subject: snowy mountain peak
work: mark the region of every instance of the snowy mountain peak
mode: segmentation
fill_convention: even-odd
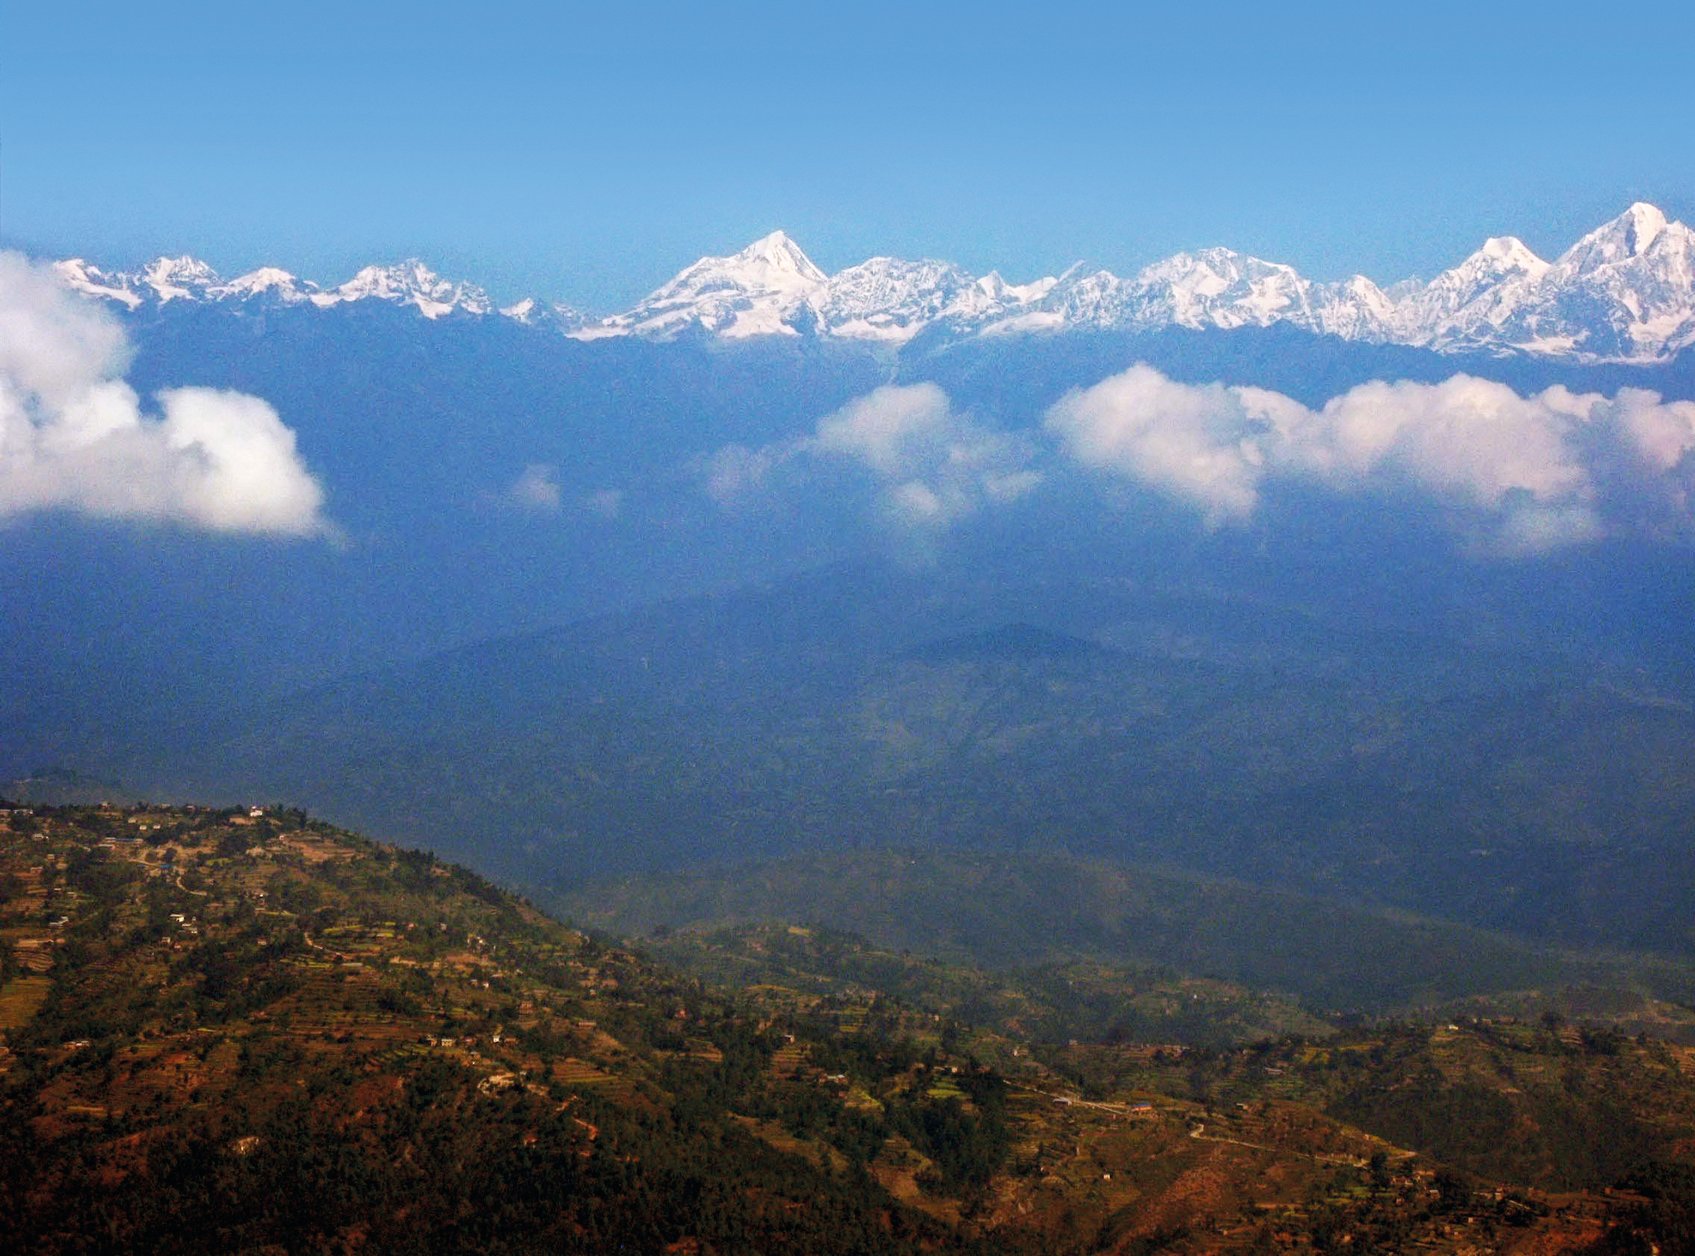
[[[1504,272],[1514,269],[1526,272],[1540,272],[1547,269],[1548,264],[1519,239],[1513,236],[1489,237],[1472,257],[1484,259],[1495,264],[1497,269]]]
[[[1649,203],[1637,202],[1632,204],[1621,218],[1628,220],[1628,244],[1633,254],[1638,254],[1648,248],[1668,224],[1668,220],[1662,211]]]
[[[648,300],[658,301],[717,288],[733,288],[748,293],[767,291],[798,292],[824,285],[828,278],[785,232],[777,231],[759,239],[734,255],[703,257],[685,269],[655,292]]]
[[[274,267],[261,267],[226,282],[207,288],[207,296],[213,299],[247,301],[263,298],[271,298],[286,304],[294,304],[308,299],[310,294],[317,291],[317,284],[303,283],[290,272]]]
[[[977,285],[987,297],[1009,304],[1032,304],[1046,296],[1062,279],[1058,276],[1045,276],[1024,284],[1010,284],[997,271],[992,271],[976,281]],[[1074,266],[1064,273],[1068,275],[1078,268]]]
[[[686,268],[629,311],[572,334],[584,340],[631,333],[667,340],[692,329],[734,339],[769,334],[791,335],[823,329],[814,304],[822,299],[829,279],[785,232],[775,231],[730,256],[705,256]]]
[[[256,269],[231,280],[225,287],[234,291],[260,291],[281,287],[290,287],[297,284],[297,278],[290,272],[274,267],[267,266]]]
[[[1641,256],[1670,225],[1664,213],[1651,204],[1638,201],[1617,217],[1586,235],[1561,256],[1557,264],[1568,271],[1583,273]]]
[[[1263,325],[1287,319],[1313,330],[1313,287],[1289,265],[1268,262],[1221,247],[1213,247],[1194,252],[1183,252],[1143,269],[1122,294],[1126,314],[1138,324],[1152,326],[1167,322],[1193,328]]]
[[[161,256],[150,263],[134,278],[139,284],[151,289],[161,304],[176,299],[192,298],[197,292],[202,292],[218,284],[219,276],[207,263],[187,255],[177,257]]]
[[[416,307],[425,317],[433,319],[457,312],[479,315],[490,313],[494,306],[486,293],[475,285],[446,281],[419,259],[414,258],[389,266],[370,265],[362,268],[350,279],[333,290],[314,294],[310,300],[321,307],[370,299]]]
[[[777,230],[755,241],[734,256],[730,261],[766,267],[776,272],[793,274],[807,282],[820,283],[827,281],[827,276],[783,230]]]
[[[563,332],[571,332],[583,326],[587,320],[580,311],[564,303],[547,304],[534,298],[526,298],[500,308],[498,312],[502,316],[525,327],[544,327]]]
[[[896,344],[904,343],[935,322],[950,326],[980,322],[985,316],[999,313],[1009,301],[1003,290],[995,290],[952,263],[926,259],[915,261],[879,256],[840,271],[829,279],[823,294],[813,300],[830,335]]]
[[[129,286],[126,276],[107,272],[79,257],[61,260],[53,263],[53,268],[60,280],[68,287],[84,296],[115,301],[133,310],[143,303],[143,298]]]
[[[362,268],[334,291],[349,300],[371,297],[392,300],[402,299],[414,293],[435,291],[442,283],[439,276],[421,261],[415,258],[387,266],[371,265]]]
[[[1539,280],[1551,266],[1515,237],[1492,237],[1456,267],[1444,272],[1412,297],[1413,304],[1435,302],[1451,313],[1480,295],[1511,279]]]

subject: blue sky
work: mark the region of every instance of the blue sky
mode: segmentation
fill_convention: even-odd
[[[702,252],[725,252],[783,226],[828,270],[880,253],[943,257],[1021,281],[1081,259],[1125,273],[1178,249],[1225,243],[1330,279],[1359,270],[1383,282],[1448,266],[1490,234],[1515,232],[1546,256],[1638,198],[1695,218],[1695,91],[1688,72],[1695,6],[1515,4],[879,4],[321,4],[6,2],[0,17],[0,241],[32,252],[126,263],[163,251],[198,253],[229,274],[266,262],[334,282],[364,262],[417,254],[506,298],[531,292],[604,310],[625,306]]]

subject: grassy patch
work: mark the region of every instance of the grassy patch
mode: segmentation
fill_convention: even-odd
[[[0,1030],[11,1030],[20,1028],[30,1021],[46,999],[52,984],[51,978],[43,976],[19,977],[0,988]]]

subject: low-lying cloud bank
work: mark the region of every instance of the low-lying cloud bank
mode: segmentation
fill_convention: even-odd
[[[1046,414],[1045,425],[1069,458],[1088,468],[1136,481],[1193,504],[1214,526],[1251,517],[1266,487],[1280,480],[1320,484],[1338,493],[1412,493],[1440,505],[1457,528],[1499,552],[1538,552],[1620,531],[1683,532],[1688,529],[1695,439],[1695,402],[1664,402],[1653,392],[1626,389],[1613,398],[1556,387],[1526,398],[1504,385],[1461,374],[1439,384],[1375,381],[1355,387],[1316,411],[1276,392],[1253,388],[1178,384],[1146,366],[1138,366],[1064,398]]]
[[[67,292],[51,273],[15,253],[0,253],[0,518],[37,511],[66,510],[93,517],[162,522],[208,531],[302,537],[332,534],[322,513],[323,493],[297,454],[295,436],[267,402],[253,396],[208,388],[177,388],[158,393],[158,416],[146,414],[136,393],[122,378],[130,353],[122,328],[107,313]]]
[[[871,478],[875,511],[886,521],[905,529],[938,529],[1024,495],[1049,478],[1081,470],[1132,483],[1194,507],[1209,528],[1247,523],[1278,484],[1400,500],[1438,518],[1478,550],[1500,555],[1533,554],[1610,535],[1695,537],[1695,402],[1665,402],[1653,391],[1626,389],[1611,397],[1556,387],[1525,397],[1505,385],[1461,374],[1437,384],[1373,380],[1314,409],[1269,389],[1175,382],[1149,366],[1139,365],[1061,398],[1033,432],[996,432],[957,410],[935,384],[881,387],[821,419],[807,437],[760,447],[726,446],[704,461],[701,470],[707,494],[730,509],[813,477],[831,463],[859,468]]]

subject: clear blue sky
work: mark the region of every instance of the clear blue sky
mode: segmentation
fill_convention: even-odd
[[[1637,198],[1695,218],[1695,5],[1335,4],[841,4],[304,3],[3,1],[0,13],[0,241],[35,252],[126,263],[163,251],[198,253],[228,274],[269,261],[323,281],[340,281],[356,264],[417,254],[506,298],[530,292],[605,310],[626,305],[701,253],[729,251],[779,225],[829,270],[876,253],[943,257],[1020,281],[1082,259],[1123,272],[1182,248],[1225,243],[1329,279],[1359,270],[1381,281],[1440,270],[1492,233],[1516,232],[1546,256]]]

